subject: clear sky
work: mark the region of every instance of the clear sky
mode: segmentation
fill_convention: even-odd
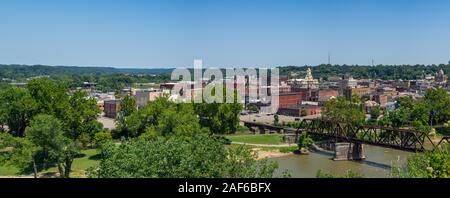
[[[227,67],[246,66],[310,65],[327,63],[328,52],[332,53],[332,64],[371,64],[372,59],[378,64],[432,64],[447,63],[450,59],[450,0],[444,0],[192,0],[0,0],[0,63],[94,66],[135,67],[173,67],[192,66],[193,58],[203,58],[205,66]]]

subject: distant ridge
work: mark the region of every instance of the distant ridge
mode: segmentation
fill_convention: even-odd
[[[4,64],[0,64],[0,77],[4,78],[19,77],[30,77],[44,75],[100,75],[123,74],[131,74],[135,75],[140,74],[167,74],[171,73],[173,69],[169,68],[147,68],[149,69],[141,68],[126,68],[104,67],[89,67],[67,66],[56,66],[38,65],[34,65]]]

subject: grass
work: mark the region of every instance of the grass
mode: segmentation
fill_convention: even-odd
[[[270,134],[266,135],[234,135],[226,136],[226,138],[227,138],[233,142],[237,142],[253,144],[262,144],[273,145],[282,144],[283,142],[283,135],[275,134]]]
[[[99,164],[98,150],[94,149],[88,149],[90,150],[86,150],[82,151],[83,157],[75,159],[72,165],[72,168],[71,177],[76,178],[82,177],[86,177],[86,170]],[[15,176],[20,174],[20,169],[16,167],[12,166],[0,166],[0,176]],[[53,175],[57,173],[58,171],[56,167],[53,167],[48,169],[41,172],[40,173],[48,175]]]
[[[4,165],[0,166],[0,176],[14,176],[19,174],[20,173],[20,169],[13,166],[2,166]]]

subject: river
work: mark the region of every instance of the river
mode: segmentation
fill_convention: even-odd
[[[393,165],[405,164],[407,157],[413,153],[386,148],[364,145],[366,160],[362,161],[333,161],[332,156],[327,154],[314,152],[309,155],[293,155],[277,158],[269,159],[278,162],[279,168],[276,173],[280,176],[283,171],[287,170],[293,178],[315,178],[318,171],[321,170],[325,173],[329,173],[335,175],[345,175],[348,170],[361,174],[363,177],[374,178],[383,178],[390,177],[391,169]]]

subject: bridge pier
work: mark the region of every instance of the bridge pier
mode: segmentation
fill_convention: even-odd
[[[359,143],[335,143],[335,151],[333,160],[337,161],[352,160],[364,160],[365,158],[363,145]]]

